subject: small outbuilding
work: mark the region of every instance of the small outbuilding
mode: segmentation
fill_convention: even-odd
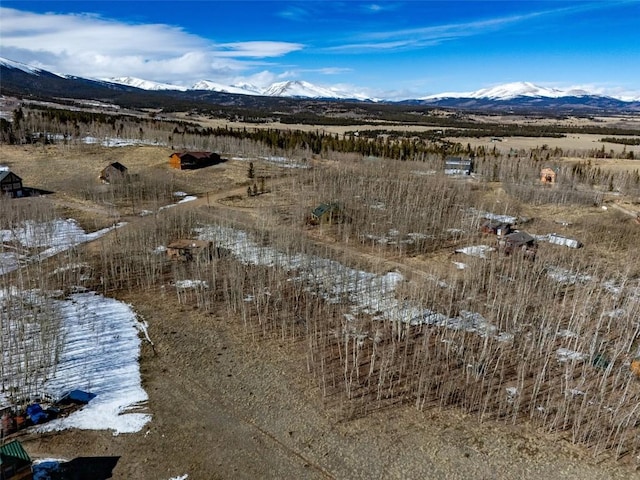
[[[18,198],[24,196],[24,192],[23,187],[22,180],[19,176],[12,172],[6,167],[1,167],[0,172],[0,190],[3,196],[7,196],[13,198]]]
[[[460,157],[448,157],[445,160],[444,174],[449,175],[470,175],[473,170],[473,162],[470,158],[464,159]]]
[[[179,239],[170,243],[167,247],[167,255],[171,260],[190,261],[200,259],[209,259],[213,258],[213,243],[214,242],[194,239]]]
[[[110,183],[115,181],[123,180],[128,174],[128,168],[119,162],[113,162],[103,169],[100,174],[99,179],[104,183]]]
[[[500,237],[510,234],[512,231],[512,225],[508,223],[495,220],[487,220],[481,224],[480,229],[481,233],[496,235]]]
[[[314,223],[338,223],[343,221],[344,217],[343,211],[340,205],[334,202],[335,203],[323,203],[316,207],[311,213],[311,221]]]
[[[517,252],[521,252],[526,256],[533,259],[537,252],[537,244],[535,239],[527,233],[523,231],[516,231],[502,237],[498,242],[499,246],[504,253],[508,255]]]
[[[219,154],[212,152],[183,152],[179,153],[173,153],[169,158],[169,163],[171,167],[178,169],[197,169],[202,168],[220,163],[222,161]]]
[[[33,480],[32,460],[22,445],[18,440],[17,439],[0,446],[0,478],[3,480]]]
[[[552,168],[548,167],[544,167],[543,169],[542,167],[540,174],[541,182],[544,184],[555,184],[557,179],[557,169]]]

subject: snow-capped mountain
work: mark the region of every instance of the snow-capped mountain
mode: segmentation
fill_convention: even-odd
[[[497,100],[511,100],[520,97],[536,97],[551,98],[572,97],[595,96],[604,96],[599,93],[576,88],[568,89],[562,89],[539,86],[529,82],[513,82],[471,92],[447,92],[420,98],[420,100],[428,100],[450,98],[486,99]]]
[[[286,81],[273,83],[264,89],[248,83],[240,83],[228,85],[208,80],[198,81],[189,88],[139,79],[134,77],[104,78],[103,81],[134,87],[146,90],[177,90],[181,91],[194,90],[201,90],[234,94],[281,97],[325,98],[371,100],[366,95],[353,93],[333,87],[323,87],[304,81]]]
[[[618,95],[604,94],[602,90],[588,87],[557,88],[537,85],[529,82],[514,82],[468,92],[447,92],[420,97],[416,96],[401,100],[397,98],[373,98],[352,88],[340,85],[320,86],[303,80],[277,82],[265,87],[240,82],[230,85],[203,79],[189,87],[151,81],[129,76],[99,80],[55,73],[16,61],[0,58],[3,91],[27,92],[31,95],[45,93],[63,95],[72,90],[80,98],[98,98],[105,87],[112,91],[131,91],[143,90],[190,100],[194,98],[204,99],[209,97],[207,92],[248,96],[226,101],[247,102],[263,102],[269,97],[306,98],[387,102],[492,111],[508,110],[529,111],[602,111],[631,110],[636,111],[640,109],[640,95],[636,92],[626,92]]]
[[[19,62],[7,59],[0,57],[0,65],[11,69],[15,69],[20,70],[27,73],[35,75],[39,75],[43,73],[52,74],[52,72],[48,72],[42,69]]]
[[[286,97],[298,97],[321,98],[352,98],[346,93],[337,91],[332,88],[321,87],[305,81],[285,81],[274,83],[263,91],[263,94],[267,96]]]
[[[261,95],[262,93],[258,87],[245,83],[233,85],[226,85],[207,80],[202,80],[192,85],[191,90],[205,90],[225,93],[251,95]]]
[[[145,80],[134,77],[119,77],[115,78],[111,78],[103,79],[103,81],[134,87],[146,90],[173,90],[186,91],[187,88],[170,84],[154,82],[154,81]]]
[[[254,85],[243,83],[234,84],[229,86],[206,80],[195,83],[192,90],[209,90],[218,92],[276,97],[326,98],[341,99],[349,99],[372,100],[365,95],[342,90],[336,87],[323,87],[304,81],[286,81],[273,83],[265,88],[260,88]]]

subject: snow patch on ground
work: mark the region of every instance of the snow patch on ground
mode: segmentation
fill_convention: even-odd
[[[151,146],[166,146],[166,142],[159,142],[154,140],[136,139],[131,139],[108,137],[101,139],[92,136],[88,136],[81,139],[84,144],[98,144],[107,147],[118,147],[142,145]]]
[[[204,289],[208,288],[208,282],[201,280],[179,280],[175,282],[175,287],[181,289],[204,288]]]
[[[575,273],[561,267],[549,266],[547,269],[547,276],[552,279],[558,282],[570,284],[583,283],[590,281],[594,277],[590,276],[591,275]]]
[[[14,252],[0,252],[0,275],[3,275],[7,273],[18,269],[19,268],[21,256]]]
[[[2,335],[2,346],[5,383],[19,389],[15,393],[16,398],[34,395],[57,400],[70,390],[80,389],[97,395],[86,406],[68,416],[34,427],[37,432],[55,431],[69,428],[113,430],[114,434],[139,431],[150,419],[150,415],[132,411],[147,401],[147,393],[142,389],[138,360],[140,349],[139,331],[143,329],[131,307],[121,302],[91,292],[73,294],[62,300],[50,298],[40,291],[19,292],[11,288],[0,293],[1,305],[8,318],[3,327],[10,335]],[[25,374],[23,366],[27,357],[38,361],[38,371],[30,373],[28,382],[24,381]],[[42,345],[43,330],[50,324],[59,324],[56,337]],[[11,335],[11,331],[23,331],[23,336]],[[5,344],[19,340],[19,345]],[[15,308],[16,304],[23,305],[23,309]]]
[[[75,219],[57,219],[46,222],[25,221],[15,228],[0,230],[0,243],[13,243],[23,248],[36,248],[49,247],[31,257],[27,256],[6,256],[3,260],[0,270],[3,274],[17,269],[19,265],[18,259],[29,260],[42,260],[53,256],[80,244],[94,240],[117,228],[123,227],[126,223],[121,223],[90,233],[86,233]]]
[[[559,362],[563,363],[571,360],[580,361],[584,361],[588,356],[587,354],[565,348],[559,348],[556,352],[557,358]]]
[[[135,313],[130,306],[113,299],[90,292],[71,295],[67,300],[57,301],[63,318],[62,331],[63,347],[54,375],[45,382],[44,391],[53,398],[58,398],[71,389],[81,389],[97,395],[85,407],[64,418],[57,419],[36,428],[41,432],[73,428],[97,430],[113,430],[114,434],[138,432],[150,419],[150,414],[133,412],[149,399],[142,386],[138,360],[141,342],[138,335],[141,329]]]
[[[494,248],[486,245],[480,245],[476,246],[472,246],[460,248],[455,250],[456,253],[462,253],[466,255],[473,256],[481,258],[487,258],[487,253],[494,251]]]
[[[197,198],[196,196],[186,195],[182,198],[182,199],[175,203],[163,206],[162,206],[157,210],[160,211],[177,206],[179,204],[190,202],[196,200]]]
[[[296,161],[286,157],[278,156],[263,156],[258,158],[270,163],[277,165],[284,168],[291,168],[306,169],[310,167],[305,164],[296,162]]]
[[[396,291],[404,281],[404,277],[398,272],[390,272],[384,275],[380,275],[350,268],[338,262],[324,258],[310,255],[285,253],[268,246],[262,246],[252,240],[246,232],[216,225],[211,225],[197,229],[199,240],[214,240],[217,245],[228,250],[244,263],[272,267],[278,267],[290,272],[290,281],[302,282],[308,290],[332,303],[350,303],[353,317],[359,314],[371,315],[374,319],[397,321],[414,325],[424,324],[476,333],[481,336],[491,336],[501,341],[510,341],[513,337],[509,333],[501,332],[479,313],[463,311],[456,318],[447,316],[397,298]]]

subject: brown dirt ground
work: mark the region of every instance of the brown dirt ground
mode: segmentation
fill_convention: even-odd
[[[374,478],[529,479],[552,478],[575,479],[640,479],[640,472],[632,467],[637,459],[615,462],[608,453],[594,459],[588,449],[570,443],[570,433],[549,434],[532,425],[491,422],[480,423],[476,417],[433,407],[420,412],[408,404],[380,410],[361,417],[353,417],[349,403],[326,399],[307,370],[303,345],[276,339],[260,340],[222,307],[210,314],[178,303],[175,293],[168,285],[153,291],[123,292],[116,297],[131,304],[149,324],[149,334],[156,348],[144,343],[140,359],[143,385],[149,396],[148,408],[153,420],[139,433],[114,436],[108,431],[66,431],[40,436],[28,435],[21,438],[33,458],[53,457],[70,459],[81,456],[119,456],[113,478],[162,480],[187,473],[190,480],[222,478]],[[205,178],[188,177],[203,191],[211,191],[209,198],[186,204],[180,208],[196,208],[243,191],[247,164],[241,162],[235,167],[225,164]],[[115,160],[151,168],[165,168],[165,151],[133,149],[87,155],[93,169]],[[46,159],[32,153],[11,152],[3,148],[3,156],[29,182],[38,182],[38,163]],[[70,165],[52,155],[47,159],[65,169]],[[422,259],[415,259],[404,268],[420,270]],[[63,180],[63,173],[51,174],[51,186]],[[360,256],[361,261],[375,261],[375,254]],[[86,152],[74,152],[66,159],[84,157]],[[448,258],[436,258],[437,262],[448,265]],[[224,168],[236,172],[221,175]],[[237,209],[248,207],[243,200]],[[570,212],[555,212],[559,217]]]
[[[571,444],[566,434],[549,435],[530,425],[513,425],[493,422],[479,423],[477,419],[452,410],[428,409],[420,412],[408,405],[376,412],[361,418],[349,418],[348,405],[327,404],[307,370],[302,345],[281,342],[277,339],[256,341],[234,318],[229,318],[223,310],[211,315],[178,304],[169,288],[158,291],[119,295],[120,300],[132,303],[150,325],[149,332],[155,344],[155,352],[145,343],[141,357],[143,384],[149,395],[148,407],[154,418],[140,433],[112,436],[109,432],[71,431],[23,439],[26,447],[33,457],[119,456],[113,479],[165,479],[189,473],[189,479],[238,478],[452,478],[510,479],[514,478],[617,479],[640,478],[639,473],[604,456],[594,460],[585,449]]]

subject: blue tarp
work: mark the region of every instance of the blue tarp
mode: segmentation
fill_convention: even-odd
[[[72,402],[87,403],[91,400],[97,396],[92,393],[76,389],[71,391],[66,395],[65,394],[64,400],[70,401]]]
[[[43,410],[39,403],[35,403],[28,406],[26,410],[27,415],[33,423],[33,424],[37,424],[43,422],[47,420],[48,416]]]

